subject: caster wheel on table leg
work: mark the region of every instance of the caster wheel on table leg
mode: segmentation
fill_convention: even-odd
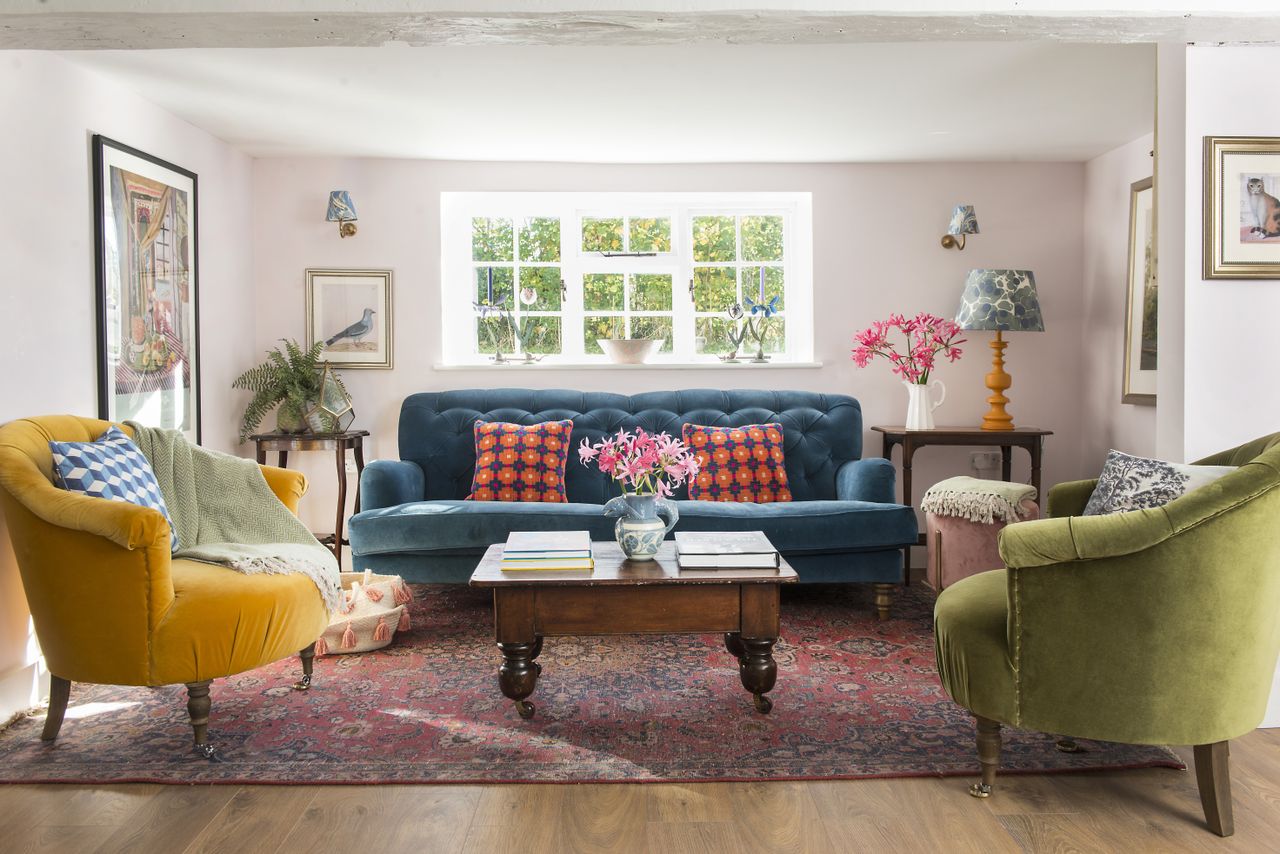
[[[983,799],[988,798],[992,795],[993,786],[980,782],[972,784],[967,791],[972,797]]]
[[[536,708],[533,703],[523,700],[515,701],[516,708],[521,718],[527,720],[532,718],[535,714]]]
[[[1064,753],[1076,753],[1083,752],[1083,750],[1074,739],[1068,738],[1061,738],[1056,741],[1055,746],[1058,751]]]
[[[762,694],[754,694],[753,699],[754,705],[757,711],[763,714],[767,714],[771,711],[773,704],[771,700],[766,696]]]

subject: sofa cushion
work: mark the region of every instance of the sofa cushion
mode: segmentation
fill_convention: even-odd
[[[478,501],[566,503],[564,479],[569,449],[568,439],[572,431],[572,420],[563,420],[524,425],[502,422],[477,421],[474,426],[475,466],[471,490],[468,499]]]
[[[456,499],[412,503],[362,512],[351,519],[350,530],[353,552],[358,555],[404,552],[430,553],[483,550],[488,544],[504,542],[512,530],[588,530],[593,540],[613,540],[615,519],[603,516],[600,505],[583,503],[552,504],[517,502],[469,502]],[[916,542],[917,530],[913,509],[901,505],[834,500],[767,504],[677,501],[681,518],[676,530],[736,531],[761,529],[784,554],[869,551],[900,547]]]
[[[700,465],[699,472],[687,489],[691,500],[771,503],[792,501],[784,459],[784,428],[780,422],[732,427],[722,427],[688,424],[683,426],[683,440],[693,451]]]

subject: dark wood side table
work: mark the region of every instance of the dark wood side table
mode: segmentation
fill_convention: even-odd
[[[1002,460],[1001,475],[1004,481],[1011,481],[1012,451],[1014,447],[1026,448],[1031,460],[1031,484],[1037,491],[1037,501],[1043,502],[1041,487],[1041,466],[1044,438],[1053,432],[1034,427],[1021,427],[1005,431],[984,430],[977,427],[940,427],[930,430],[908,430],[904,427],[876,425],[870,429],[883,435],[882,457],[891,459],[894,445],[902,445],[903,503],[914,506],[912,491],[912,459],[917,449],[931,445],[982,447],[1000,447]],[[910,547],[904,550],[904,584],[909,579]],[[920,534],[918,545],[926,545],[925,535]]]
[[[258,464],[266,464],[268,452],[277,452],[279,468],[287,468],[289,452],[298,451],[335,451],[338,483],[338,493],[335,529],[331,544],[326,537],[320,541],[330,546],[341,564],[347,480],[346,455],[348,450],[352,450],[357,470],[357,489],[355,499],[354,512],[360,512],[359,476],[364,467],[363,439],[370,435],[368,431],[356,430],[331,434],[301,434],[269,433],[250,436],[256,447],[256,456]]]

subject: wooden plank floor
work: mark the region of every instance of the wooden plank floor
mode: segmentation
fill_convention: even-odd
[[[1004,777],[994,798],[981,802],[966,795],[967,778],[820,782],[455,786],[308,786],[0,785],[0,852],[84,853],[300,852],[474,854],[565,852],[794,852],[931,851],[996,853],[1026,851],[1077,852],[1280,851],[1280,730],[1258,730],[1235,742],[1232,751],[1236,836],[1224,841],[1205,830],[1193,774],[1170,769]]]

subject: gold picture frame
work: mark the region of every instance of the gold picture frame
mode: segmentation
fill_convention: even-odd
[[[1280,137],[1209,137],[1204,139],[1204,239],[1203,274],[1205,279],[1280,279]]]
[[[1157,370],[1157,327],[1158,311],[1156,266],[1157,262],[1154,219],[1155,215],[1153,177],[1148,177],[1130,185],[1130,201],[1128,255],[1122,393],[1122,403],[1156,406]]]
[[[388,269],[330,269],[311,268],[306,270],[306,343],[309,348],[318,340],[326,343],[319,357],[340,369],[391,369],[393,365],[392,271]]]

